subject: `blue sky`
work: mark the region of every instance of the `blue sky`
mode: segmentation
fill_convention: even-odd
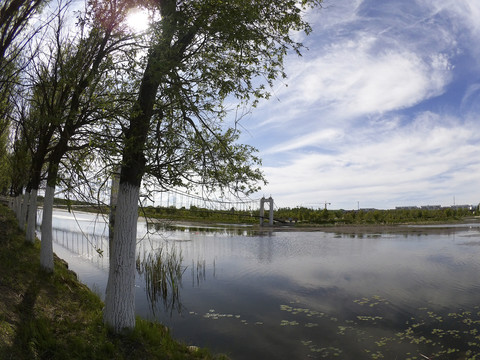
[[[290,56],[286,62],[287,80],[277,84],[269,101],[264,101],[240,122],[244,128],[241,141],[257,147],[263,160],[263,170],[269,182],[258,195],[272,196],[277,207],[295,206],[322,207],[325,201],[331,203],[330,208],[389,208],[411,205],[479,204],[480,200],[480,41],[480,0],[325,0],[323,9],[307,14],[315,32],[302,40],[309,49],[302,57]]]

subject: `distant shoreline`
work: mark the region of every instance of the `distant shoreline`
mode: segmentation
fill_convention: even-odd
[[[477,218],[469,218],[468,221],[463,221],[448,223],[437,222],[433,223],[417,224],[390,224],[386,225],[382,224],[350,224],[328,225],[323,226],[319,225],[282,226],[264,227],[258,227],[258,231],[266,231],[270,230],[277,231],[324,232],[346,234],[368,234],[391,233],[407,233],[411,234],[420,233],[449,233],[472,228],[472,225],[480,230],[480,223]]]
[[[161,219],[155,218],[151,220],[153,222],[164,223],[170,223],[172,227],[194,227],[204,228],[218,227],[242,229],[260,233],[277,232],[321,232],[345,234],[374,234],[385,233],[416,234],[426,233],[430,234],[435,233],[450,233],[471,228],[472,226],[476,226],[480,229],[480,217],[469,217],[459,221],[447,222],[437,222],[402,224],[330,224],[324,225],[295,223],[270,226],[266,225],[262,227],[258,224],[234,224],[204,221],[197,221],[172,219]],[[66,208],[55,206],[53,209],[64,212],[68,212]],[[77,210],[74,212],[92,214],[93,212],[81,210]],[[146,221],[145,217],[139,215],[139,221]]]

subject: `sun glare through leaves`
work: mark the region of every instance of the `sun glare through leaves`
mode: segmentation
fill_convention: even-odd
[[[127,25],[133,32],[138,33],[144,32],[149,28],[150,18],[147,10],[135,8],[132,8],[127,15],[126,22]]]

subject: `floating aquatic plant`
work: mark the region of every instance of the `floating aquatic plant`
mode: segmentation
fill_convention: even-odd
[[[295,326],[299,325],[299,322],[295,321],[281,320],[280,326]]]
[[[405,359],[462,359],[469,360],[480,359],[480,306],[476,306],[472,309],[460,309],[448,312],[439,312],[424,306],[414,310],[409,318],[403,320],[396,315],[395,307],[386,299],[376,295],[369,297],[365,297],[352,301],[358,306],[350,316],[342,319],[336,317],[329,314],[309,309],[296,302],[280,305],[280,310],[288,313],[292,318],[280,321],[280,326],[302,325],[307,328],[329,329],[336,328],[334,333],[342,344],[350,344],[352,340],[364,346],[361,358],[380,359],[400,358]],[[347,349],[336,349],[324,346],[333,339],[320,338],[314,334],[316,341],[311,339],[299,339],[302,345],[307,346],[316,358],[332,358],[340,356],[345,353]],[[311,320],[318,319],[318,323]]]

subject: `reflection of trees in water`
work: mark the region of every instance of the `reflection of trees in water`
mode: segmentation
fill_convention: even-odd
[[[136,266],[138,273],[145,279],[146,295],[152,310],[155,314],[158,303],[162,302],[165,310],[172,312],[174,309],[181,313],[180,290],[182,283],[182,277],[186,268],[182,266],[183,257],[181,252],[173,245],[169,247],[167,244],[162,244],[158,249],[150,251],[145,251],[141,254],[137,254]]]
[[[208,234],[220,234],[232,236],[238,235],[245,236],[251,236],[257,234],[252,230],[251,226],[244,227],[233,224],[210,224],[208,223],[197,225],[193,223],[189,225],[185,224],[183,225],[171,220],[159,219],[151,220],[146,223],[148,233],[158,233],[164,231],[196,232]]]
[[[192,260],[191,271],[192,283],[192,287],[196,287],[195,286],[199,287],[201,283],[202,283],[207,280],[206,279],[206,261],[204,258],[203,260],[197,259],[196,264],[195,263],[193,259]],[[215,278],[215,261],[214,259],[213,266],[213,275]]]

